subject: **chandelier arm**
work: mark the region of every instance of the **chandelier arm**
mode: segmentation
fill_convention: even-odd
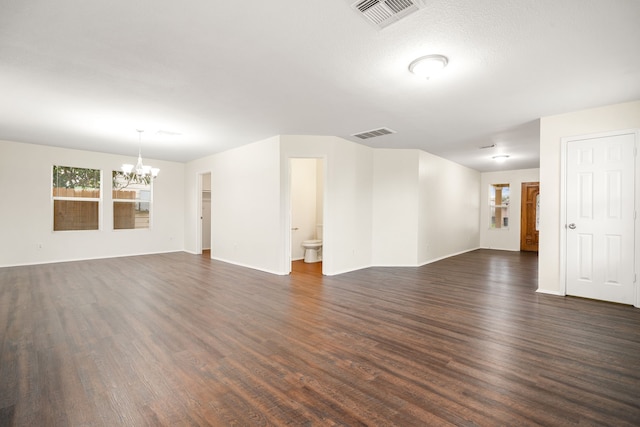
[[[159,172],[159,168],[154,168],[151,166],[144,166],[141,155],[141,136],[144,131],[140,129],[136,129],[138,133],[139,137],[139,153],[138,157],[137,162],[132,168],[129,168],[130,165],[123,164],[121,168],[125,175],[127,175],[130,183],[134,175],[138,176],[140,179],[149,180],[156,178]]]

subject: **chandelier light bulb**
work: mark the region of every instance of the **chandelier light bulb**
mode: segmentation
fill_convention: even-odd
[[[123,164],[121,168],[122,170],[125,174],[129,174],[133,171],[134,165],[132,164]]]

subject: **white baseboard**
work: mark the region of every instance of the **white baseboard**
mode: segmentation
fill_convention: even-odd
[[[12,267],[29,266],[73,262],[106,259],[140,256],[149,255],[168,253],[187,252],[183,250],[167,250],[169,251],[151,252],[137,253],[123,254],[107,256],[101,256],[82,258],[63,259],[57,260],[48,260],[32,262],[14,264],[6,265],[0,265],[0,268]]]
[[[470,252],[481,249],[480,247],[477,247],[473,248],[461,251],[447,255],[432,259],[426,261],[419,264],[418,265],[418,266],[422,266],[426,265],[442,260],[455,256]]]
[[[565,293],[558,291],[554,291],[537,288],[536,293],[546,294],[550,295],[561,296],[566,296]]]
[[[245,268],[249,268],[255,270],[264,272],[277,275],[287,275],[290,273],[288,272],[281,272],[265,269],[251,265],[240,263],[217,257],[212,257],[211,259],[233,265]]]

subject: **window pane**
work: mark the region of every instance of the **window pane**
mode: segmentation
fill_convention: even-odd
[[[509,185],[505,185],[507,186],[502,187],[502,205],[509,205],[510,197],[510,190]]]
[[[490,227],[492,228],[496,228],[496,221],[495,212],[496,208],[493,206],[491,206],[490,209],[490,222],[491,220]]]
[[[127,175],[120,171],[113,171],[112,179],[113,191],[112,196],[114,200],[121,199],[139,199],[150,200],[149,197],[151,189],[150,177],[139,177],[134,174]]]
[[[64,166],[54,166],[52,179],[53,181],[53,197],[60,197],[95,198],[100,198],[100,170],[96,169],[79,168]]]
[[[498,229],[501,228],[508,228],[509,224],[509,214],[510,192],[510,188],[509,184],[491,184],[489,187],[489,192],[490,228]]]
[[[114,201],[114,229],[142,229],[149,228],[150,221],[149,208],[149,204],[144,202],[120,202]]]
[[[101,171],[97,169],[80,168],[54,165],[52,176],[52,193],[54,201],[53,208],[54,222],[54,231],[81,230],[98,230],[101,192]],[[77,200],[58,200],[63,197]]]
[[[135,174],[125,174],[121,171],[112,171],[112,195],[114,202],[114,229],[145,229],[150,227],[151,191],[151,182],[152,178],[148,176],[139,176]]]
[[[84,201],[54,200],[54,231],[81,230],[99,230],[99,201]]]

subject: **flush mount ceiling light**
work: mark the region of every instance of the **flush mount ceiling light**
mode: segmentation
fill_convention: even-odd
[[[496,155],[491,158],[496,161],[498,163],[504,163],[509,157],[509,155],[503,154],[499,154],[501,155]]]
[[[409,71],[418,76],[428,79],[441,72],[448,64],[448,57],[441,55],[436,54],[432,55],[429,55],[418,58],[411,62],[408,67]]]
[[[137,162],[135,166],[131,164],[123,164],[121,168],[122,172],[127,175],[131,175],[135,172],[136,175],[141,178],[150,178],[148,177],[156,178],[159,172],[159,168],[154,168],[148,165],[147,166],[143,165],[141,154],[141,137],[143,130],[137,130],[139,137],[139,154]]]

